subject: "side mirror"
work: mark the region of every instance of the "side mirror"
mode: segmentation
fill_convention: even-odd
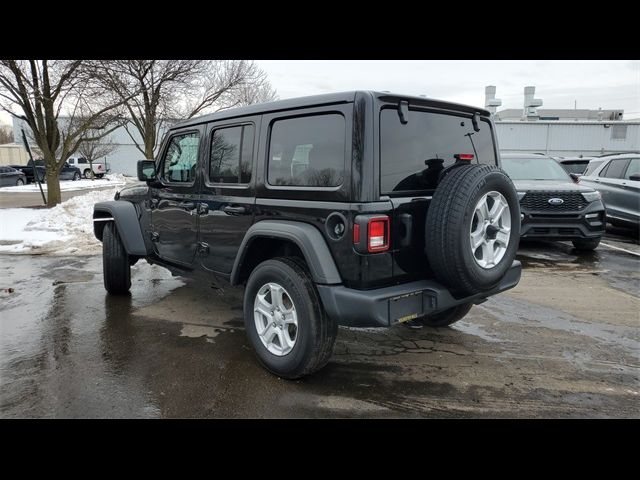
[[[137,164],[137,173],[139,181],[147,181],[145,182],[155,181],[156,177],[156,166],[154,160],[140,160]]]
[[[638,173],[630,175],[629,180],[636,181],[640,181],[640,173]]]
[[[575,183],[579,183],[580,177],[583,175],[574,173],[569,173],[570,176]]]

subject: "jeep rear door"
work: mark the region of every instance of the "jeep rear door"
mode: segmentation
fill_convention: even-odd
[[[474,163],[497,165],[496,147],[490,122],[487,117],[479,117],[478,125],[479,131],[475,131],[471,112],[424,108],[412,105],[401,115],[399,108],[396,104],[382,107],[380,111],[380,192],[383,198],[388,197],[393,205],[392,231],[393,275],[397,280],[423,278],[428,275],[425,248],[425,223],[430,202],[437,186],[440,172],[456,162],[454,155],[465,154]]]
[[[196,251],[197,239],[197,209],[200,185],[197,174],[202,140],[203,126],[196,126],[172,133],[163,146],[158,171],[159,184],[150,188],[150,206],[151,210],[152,238],[157,254],[163,259],[186,266],[192,266]]]
[[[255,206],[255,191],[254,182],[260,117],[254,116],[211,123],[206,128],[206,141],[204,160],[202,168],[202,185],[199,210],[199,256],[201,265],[208,270],[224,274],[230,274],[241,243],[247,230],[252,224]]]

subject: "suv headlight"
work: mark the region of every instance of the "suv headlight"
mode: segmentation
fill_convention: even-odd
[[[584,199],[588,202],[592,202],[601,199],[601,195],[599,191],[594,191],[592,192],[583,192],[582,195]]]

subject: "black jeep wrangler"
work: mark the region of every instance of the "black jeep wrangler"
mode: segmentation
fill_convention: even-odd
[[[424,98],[376,92],[360,91],[285,100],[239,108],[185,121],[172,127],[161,143],[159,159],[138,162],[138,177],[147,184],[122,189],[114,200],[94,205],[94,235],[103,242],[104,283],[108,293],[123,294],[130,289],[130,266],[139,259],[161,265],[177,275],[199,277],[216,285],[244,285],[244,316],[247,335],[261,363],[270,371],[285,378],[298,378],[322,368],[330,358],[339,325],[355,327],[385,327],[414,318],[430,327],[444,327],[464,317],[473,305],[518,284],[522,268],[515,259],[520,233],[520,213],[517,193],[509,177],[500,169],[494,126],[486,110]]]

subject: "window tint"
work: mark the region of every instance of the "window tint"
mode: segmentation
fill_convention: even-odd
[[[578,161],[574,162],[564,162],[561,164],[562,166],[568,173],[583,174],[586,168],[587,164],[587,162],[583,162]]]
[[[163,175],[164,179],[170,182],[180,182],[189,183],[194,181],[198,155],[199,145],[199,135],[196,131],[188,134],[177,135],[171,138],[164,160],[163,171]]]
[[[86,158],[79,158],[78,160],[78,164],[87,164],[88,162]]]
[[[219,183],[243,184],[250,182],[251,178],[254,128],[251,124],[219,129],[213,131],[210,153],[209,178],[210,182]]]
[[[632,158],[627,168],[626,173],[624,178],[626,179],[630,179],[630,176],[640,174],[640,158]]]
[[[488,123],[484,121],[479,122],[480,131],[475,133],[471,117],[459,116],[413,110],[409,110],[408,122],[402,125],[396,108],[381,110],[381,193],[423,190],[432,190],[436,188],[439,175],[442,170],[455,162],[454,154],[474,154],[474,162],[496,165],[496,158],[491,129]]]
[[[271,185],[331,187],[342,185],[344,173],[345,153],[345,118],[339,114],[327,114],[275,121],[272,127],[269,153],[268,180]]]
[[[615,159],[610,161],[609,165],[603,171],[600,176],[608,178],[621,178],[627,164],[628,160],[626,159]]]

